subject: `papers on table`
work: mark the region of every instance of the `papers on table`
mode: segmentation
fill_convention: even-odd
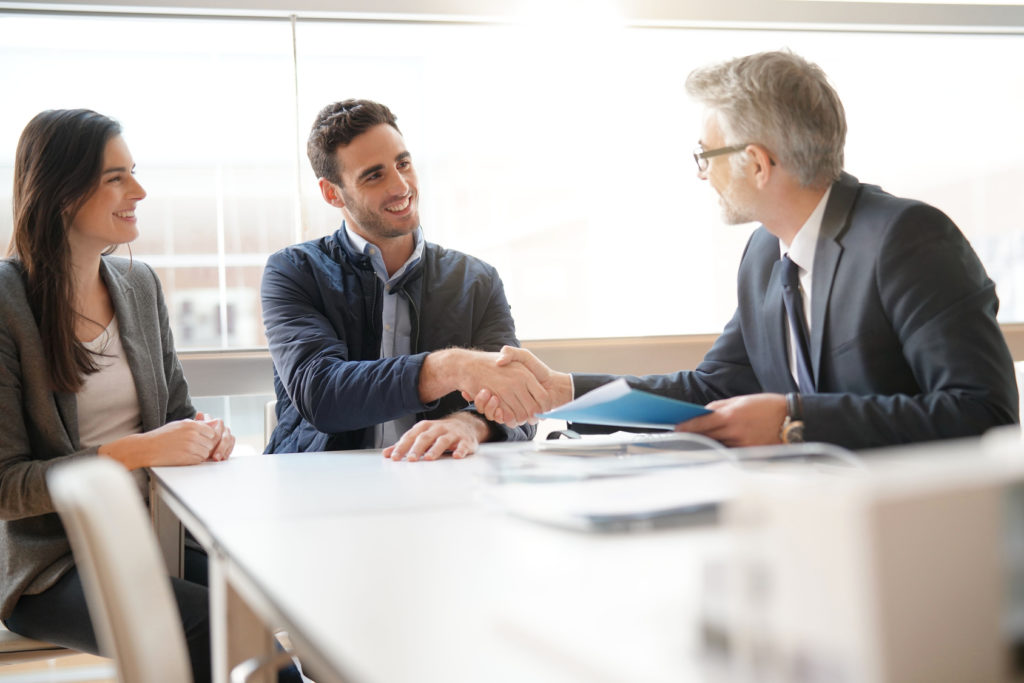
[[[619,379],[587,393],[575,400],[540,416],[546,418],[563,419],[571,422],[659,429],[670,429],[680,423],[711,411],[701,406],[630,388],[625,379]]]
[[[484,452],[478,455],[489,462],[489,485],[484,490],[484,499],[514,515],[535,521],[581,530],[618,531],[713,519],[717,506],[733,496],[736,469],[730,465],[726,449],[715,441],[699,435],[670,433],[642,434],[620,432],[612,435],[590,436],[579,439],[536,442],[534,448]]]
[[[737,490],[740,472],[725,462],[696,468],[675,469],[627,476],[554,483],[517,483],[486,487],[483,496],[484,501],[498,506],[512,515],[547,524],[573,529],[595,531],[625,531],[651,528],[687,522],[713,521],[719,504],[732,498]]]
[[[743,482],[857,472],[859,462],[849,451],[827,444],[816,443],[729,449],[714,441],[698,435],[670,433],[641,434],[621,433],[604,436],[589,436],[578,439],[537,442],[529,446],[482,451],[477,457],[488,461],[487,483],[481,494],[484,500],[515,516],[560,527],[594,531],[624,531],[687,523],[716,521],[718,507],[734,498]]]
[[[636,454],[649,454],[655,452],[679,454],[689,451],[697,461],[717,459],[728,450],[721,443],[700,434],[669,432],[639,433],[619,431],[612,434],[588,435],[584,438],[543,440],[534,442],[535,448],[537,452],[581,456]]]
[[[641,434],[617,432],[611,435],[592,435],[579,439],[566,439],[537,441],[525,448],[484,451],[479,457],[489,462],[489,480],[494,483],[542,483],[575,481],[632,475],[653,470],[710,464],[727,459],[727,449],[719,443],[699,435],[676,433]]]

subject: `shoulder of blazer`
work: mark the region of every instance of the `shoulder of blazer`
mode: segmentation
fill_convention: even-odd
[[[4,285],[19,283],[24,283],[24,268],[18,260],[13,258],[0,259],[0,282]]]
[[[104,256],[102,260],[108,285],[112,285],[123,291],[139,289],[149,294],[155,293],[158,285],[157,277],[152,267],[145,263],[137,260],[111,256]]]
[[[838,180],[833,183],[827,205],[823,216],[819,239],[823,237],[838,241],[850,225],[850,214],[864,186],[857,178],[847,173],[843,172]]]
[[[138,276],[144,273],[148,274],[151,270],[147,265],[139,261],[122,257],[110,256],[102,256],[101,261],[105,266],[108,273],[114,276],[127,281],[139,279]]]
[[[496,268],[482,259],[460,251],[447,248],[431,242],[426,242],[423,257],[425,265],[434,281],[448,281],[453,278],[460,284],[466,285],[473,280],[483,280],[492,284],[499,279]]]
[[[0,310],[8,311],[5,315],[11,315],[14,311],[16,315],[25,316],[34,319],[29,309],[24,274],[24,268],[16,259],[2,259],[0,263],[0,292],[4,292],[0,299]]]
[[[843,243],[853,225],[857,224],[856,231],[860,239],[880,243],[887,238],[885,234],[921,235],[921,225],[940,227],[944,230],[953,229],[958,231],[950,219],[938,209],[918,200],[895,196],[877,185],[861,183],[855,178],[844,173],[842,178],[834,184],[822,223],[821,238],[828,238],[838,243]],[[924,223],[903,224],[902,217],[920,215],[924,212],[935,219]]]

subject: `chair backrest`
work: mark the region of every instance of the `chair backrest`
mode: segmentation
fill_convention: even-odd
[[[276,426],[278,421],[276,411],[277,399],[266,402],[264,409],[264,449],[266,447]]]
[[[1024,389],[1024,361],[1017,361],[1014,363],[1019,397],[1021,394],[1021,390]],[[1020,406],[1020,419],[1023,427],[1024,425],[1024,402],[1022,402]]]
[[[137,487],[125,469],[108,458],[97,456],[55,467],[48,476],[50,495],[67,531],[85,592],[90,615],[101,651],[115,660],[121,683],[191,682],[192,677],[183,630],[168,578]]]

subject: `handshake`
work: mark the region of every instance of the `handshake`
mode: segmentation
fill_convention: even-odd
[[[450,349],[429,355],[423,371],[429,376],[444,376],[448,379],[446,388],[455,387],[469,403],[473,403],[477,411],[489,420],[512,427],[537,420],[536,416],[572,400],[572,386],[569,374],[552,371],[527,349],[505,346],[499,353],[475,351],[462,349]],[[433,363],[443,364],[443,370]]]

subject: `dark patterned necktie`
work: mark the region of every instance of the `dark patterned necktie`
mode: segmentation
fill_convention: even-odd
[[[809,338],[799,280],[799,267],[786,255],[782,258],[783,268],[783,295],[788,321],[796,342],[796,366],[799,391],[803,393],[813,393],[815,388],[810,359]]]

